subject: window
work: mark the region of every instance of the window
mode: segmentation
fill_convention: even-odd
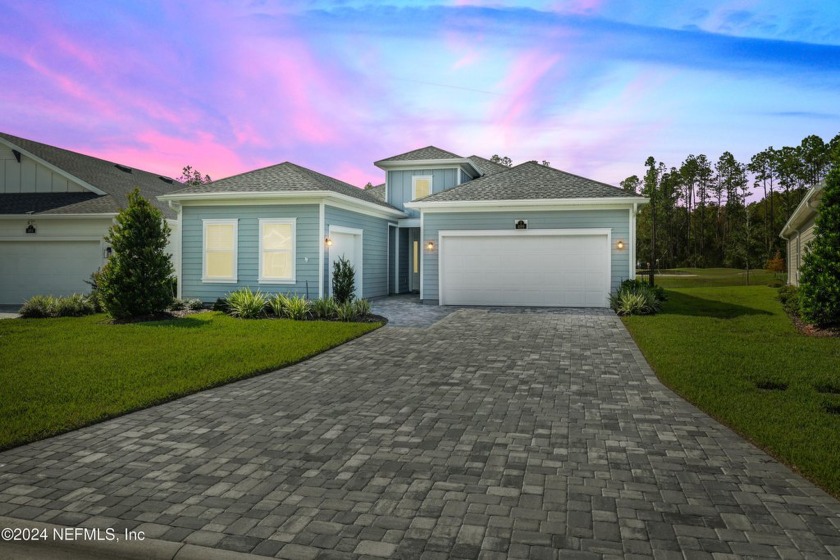
[[[238,220],[234,219],[224,220],[219,219],[213,220],[203,220],[203,272],[202,281],[207,282],[237,282],[237,232]]]
[[[412,176],[412,200],[415,200],[427,197],[432,193],[432,184],[433,176]]]
[[[260,244],[259,251],[259,281],[267,283],[295,283],[295,237],[296,223],[295,219],[259,219],[259,226]]]

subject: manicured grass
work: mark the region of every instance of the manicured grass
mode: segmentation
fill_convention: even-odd
[[[46,319],[14,319],[0,322],[0,449],[29,442],[214,386],[276,369],[319,353],[379,327],[379,323],[352,323],[279,320],[239,320],[212,311],[174,320],[116,325],[107,323],[103,315],[74,318]]]
[[[669,299],[660,315],[624,318],[624,323],[661,380],[685,398],[734,429],[836,496],[840,497],[840,360],[840,339],[806,337],[796,330],[776,299],[777,290],[764,286],[744,287],[686,288],[666,290]],[[827,412],[833,406],[838,413]]]
[[[700,287],[733,286],[747,286],[747,275],[746,270],[726,268],[710,268],[706,269],[692,268],[677,268],[675,269],[663,270],[655,276],[655,283],[665,288]],[[756,269],[749,272],[749,285],[767,285],[774,281],[781,282],[785,280],[784,275],[775,274],[762,269]],[[637,277],[647,280],[647,273],[638,272]]]

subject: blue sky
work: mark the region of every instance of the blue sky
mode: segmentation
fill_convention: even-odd
[[[580,0],[569,2],[297,2],[15,2],[0,0],[7,22],[0,40],[0,68],[7,86],[0,89],[3,131],[170,175],[187,163],[217,178],[288,160],[360,185],[383,180],[372,161],[430,144],[464,155],[507,155],[515,161],[547,160],[556,167],[614,184],[641,170],[647,155],[677,166],[688,154],[705,153],[714,160],[726,149],[743,161],[767,146],[794,145],[811,133],[828,140],[840,132],[840,4],[833,2],[658,2]]]

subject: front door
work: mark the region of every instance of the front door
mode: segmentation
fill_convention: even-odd
[[[409,287],[411,292],[419,292],[420,288],[420,232],[419,228],[412,228],[409,232]]]

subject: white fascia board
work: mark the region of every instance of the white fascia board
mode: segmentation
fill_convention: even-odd
[[[471,167],[480,177],[481,173],[472,161],[467,158],[452,158],[448,159],[416,160],[406,160],[383,162],[375,162],[374,165],[384,170],[416,169],[429,168],[443,169],[448,168],[456,168],[463,165]]]
[[[326,202],[333,206],[352,210],[358,212],[365,209],[367,214],[389,218],[402,218],[407,214],[395,209],[391,209],[369,202],[331,191],[308,191],[306,192],[223,192],[171,194],[158,196],[158,200],[167,202],[175,201],[184,206],[239,205],[268,204],[278,203],[295,204],[318,204]]]
[[[780,238],[787,240],[791,233],[797,231],[799,227],[813,215],[816,214],[816,204],[812,203],[824,186],[823,182],[811,188],[807,192],[782,229],[779,235]]]
[[[58,174],[92,192],[99,195],[105,195],[109,194],[54,165],[11,142],[0,136],[0,144],[4,144],[11,149],[15,150]]]
[[[407,219],[402,219],[398,221],[398,226],[402,228],[417,227],[421,227],[421,220],[418,218],[409,218]]]
[[[115,213],[85,213],[71,214],[0,214],[0,220],[12,220],[16,219],[23,220],[38,220],[77,219],[113,219],[119,214]]]
[[[533,211],[544,210],[595,209],[626,209],[635,205],[648,203],[650,199],[628,198],[578,198],[574,199],[485,200],[475,201],[461,201],[413,202],[405,203],[405,207],[412,209],[419,209],[426,213],[447,212],[485,212],[510,210],[529,210]]]

